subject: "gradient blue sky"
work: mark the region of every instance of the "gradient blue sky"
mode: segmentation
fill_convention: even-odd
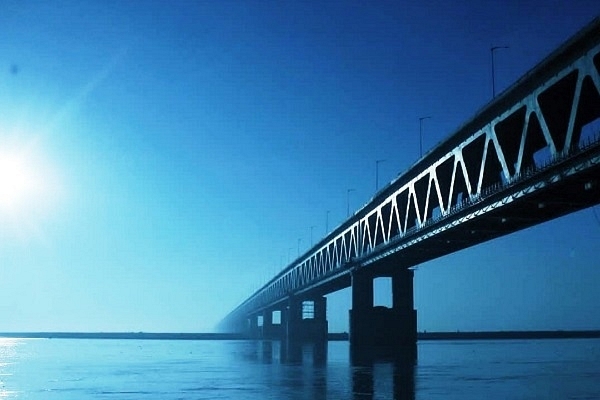
[[[6,1],[0,5],[0,160],[20,159],[22,179],[5,178],[0,196],[0,331],[207,331],[291,259],[310,245],[311,225],[314,242],[324,235],[328,209],[330,229],[346,217],[347,188],[355,189],[349,197],[352,210],[369,200],[375,189],[375,160],[386,159],[379,167],[380,183],[388,182],[415,161],[419,154],[419,116],[432,115],[424,124],[424,149],[432,148],[491,99],[490,45],[511,46],[496,53],[496,85],[502,91],[600,12],[599,1],[297,1]],[[420,330],[600,329],[600,267],[598,259],[600,223],[591,209],[421,265],[415,273],[415,297]],[[330,295],[328,310],[331,330],[346,330],[349,290]],[[376,302],[387,304],[386,281],[377,283]],[[21,197],[1,201],[14,186],[21,187]]]

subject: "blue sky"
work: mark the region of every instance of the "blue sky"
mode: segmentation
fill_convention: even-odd
[[[496,53],[496,89],[502,91],[600,12],[598,1],[496,2],[341,1],[315,2],[246,1],[148,1],[144,2],[100,1],[4,1],[0,21],[0,159],[19,158],[24,178],[4,178],[0,200],[0,331],[207,331],[298,253],[314,242],[324,235],[327,215],[330,229],[344,220],[348,198],[352,209],[359,208],[375,190],[375,160],[386,159],[379,166],[380,184],[390,181],[419,157],[419,116],[433,116],[424,123],[423,142],[426,151],[449,134],[492,98],[490,45],[509,45]],[[597,259],[600,222],[590,209],[424,264],[415,272],[415,297],[420,330],[600,329],[600,270]],[[349,291],[330,295],[328,311],[331,330],[346,330]],[[386,304],[386,282],[377,282],[376,299]]]

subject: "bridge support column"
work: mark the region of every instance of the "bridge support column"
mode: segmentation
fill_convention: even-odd
[[[300,361],[302,354],[302,345],[309,343],[314,345],[315,352],[314,353],[315,360],[322,360],[326,358],[326,352],[328,336],[328,323],[326,317],[326,297],[318,297],[311,300],[302,300],[293,296],[288,299],[288,304],[285,310],[281,311],[282,343],[282,358],[289,362]]]
[[[401,269],[390,274],[392,279],[392,290],[393,304],[392,308],[373,306],[373,274],[367,271],[359,271],[352,274],[352,308],[350,312],[350,346],[353,359],[357,360],[375,356],[401,356],[405,354],[416,355],[417,326],[416,313],[413,303],[413,270]]]
[[[281,312],[281,325],[282,329],[281,342],[281,359],[287,362],[293,362],[301,360],[301,340],[300,340],[302,316],[302,302],[298,299],[290,295],[287,305]]]
[[[281,312],[281,322],[284,332],[284,339],[299,342],[327,342],[328,324],[326,316],[326,307],[327,301],[326,297],[320,297],[310,300],[301,300],[294,297],[289,297],[287,309]]]
[[[259,337],[260,333],[260,329],[258,325],[258,316],[255,314],[253,314],[248,317],[248,323],[247,328],[248,336],[251,338],[255,338]]]
[[[280,338],[281,334],[281,325],[277,324],[273,324],[273,310],[269,309],[263,311],[263,320],[262,333],[261,337],[268,340]]]
[[[327,306],[327,298],[323,296],[312,299],[313,307],[313,314],[311,319],[309,314],[303,321],[304,325],[304,331],[308,333],[309,337],[306,340],[317,343],[326,343],[328,339],[328,323],[326,314]]]
[[[414,345],[417,341],[417,312],[414,308],[414,299],[413,280],[414,274],[413,270],[403,269],[396,272],[392,275],[392,286],[393,310],[396,322],[396,337],[395,341],[402,345]]]
[[[269,310],[265,310],[264,312],[263,310],[263,324],[262,328],[261,337],[264,339],[270,339],[273,335],[273,311]]]
[[[285,323],[282,327],[284,331],[283,339],[289,342],[300,342],[299,338],[301,333],[302,311],[302,302],[297,298],[291,296],[288,300],[287,308],[282,313],[282,324]]]
[[[354,352],[364,348],[366,350],[373,345],[374,337],[373,327],[371,322],[373,311],[373,276],[368,272],[364,271],[358,272],[353,272],[351,278],[352,304],[352,308],[349,312],[349,339],[352,352]]]

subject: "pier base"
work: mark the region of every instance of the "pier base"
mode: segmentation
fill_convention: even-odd
[[[277,323],[273,323],[273,310],[270,309],[263,312],[263,320],[262,333],[261,335],[262,339],[268,340],[277,339],[281,338],[282,334],[282,326],[281,322]]]
[[[301,300],[290,296],[286,313],[282,312],[282,325],[285,318],[285,339],[289,341],[314,343],[327,341],[328,325],[326,317],[326,297],[320,297],[310,300]]]
[[[249,316],[248,321],[247,330],[246,330],[248,337],[253,338],[259,338],[261,334],[261,328],[258,323],[258,315],[254,314],[256,315],[253,315]]]
[[[393,307],[389,308],[381,306],[373,307],[373,274],[361,271],[352,274],[352,308],[349,313],[350,323],[350,348],[353,359],[369,358],[374,356],[379,358],[403,356],[404,354],[409,357],[416,356],[417,326],[417,316],[413,301],[413,271],[406,269],[391,272],[392,286]]]

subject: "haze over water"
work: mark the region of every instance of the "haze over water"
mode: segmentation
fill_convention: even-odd
[[[0,339],[0,398],[37,400],[122,399],[243,399],[247,400],[272,399],[514,399],[600,399],[600,339],[473,341],[421,341],[418,345],[418,360],[399,362],[384,361],[353,366],[349,360],[348,342],[330,342],[324,358],[311,346],[302,347],[302,360],[287,362],[281,358],[279,342],[241,341],[90,340],[81,339]]]

